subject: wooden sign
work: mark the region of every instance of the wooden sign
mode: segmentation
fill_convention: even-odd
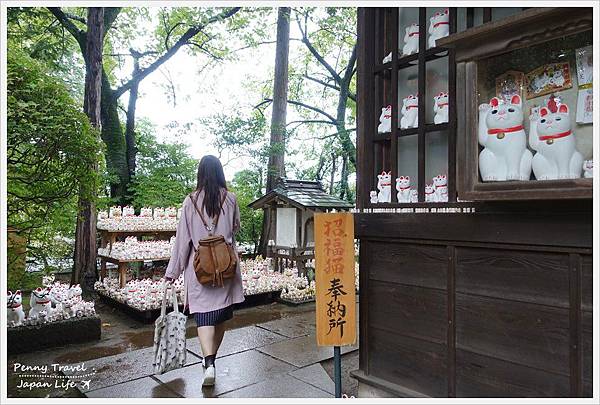
[[[354,245],[354,228],[353,213],[344,212],[340,213],[315,213],[314,218],[315,252],[316,308],[316,322],[317,342],[318,346],[335,346],[350,345],[356,343],[356,309]]]

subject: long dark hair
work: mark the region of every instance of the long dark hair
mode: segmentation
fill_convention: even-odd
[[[224,172],[222,165],[218,158],[212,155],[205,155],[199,162],[197,176],[197,192],[204,191],[204,196],[202,206],[210,217],[215,217],[219,211],[222,198],[221,189],[227,190]]]

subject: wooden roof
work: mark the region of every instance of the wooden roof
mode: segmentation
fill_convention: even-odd
[[[274,189],[248,205],[250,207],[254,209],[259,209],[275,201],[279,200],[298,208],[302,208],[315,209],[319,208],[328,209],[349,209],[355,206],[354,204],[344,201],[325,192],[320,182],[316,181],[296,180],[280,178],[277,183]]]

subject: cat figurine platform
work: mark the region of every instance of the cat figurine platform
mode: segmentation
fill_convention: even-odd
[[[508,103],[503,103],[496,97],[492,98],[488,104],[480,104],[479,109],[479,119],[478,136],[479,144],[484,147],[479,156],[479,169],[483,181],[530,180],[533,155],[527,148],[527,137],[523,125],[522,101],[520,96],[514,95]]]
[[[576,148],[576,141],[571,129],[571,122],[568,105],[564,104],[558,105],[552,97],[546,107],[541,107],[538,114],[534,112],[530,115],[530,128],[529,141],[531,148],[536,151],[532,164],[533,171],[537,180],[571,179],[580,178],[583,166],[584,159],[582,155]]]

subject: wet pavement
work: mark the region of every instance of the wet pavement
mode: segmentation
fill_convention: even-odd
[[[109,398],[132,397],[327,397],[333,396],[332,365],[333,349],[316,346],[314,302],[293,307],[277,303],[236,310],[233,320],[229,321],[227,331],[216,362],[217,380],[214,388],[202,390],[202,355],[193,319],[187,319],[187,361],[185,367],[160,375],[153,375],[152,364],[153,325],[141,323],[108,306],[99,304],[97,310],[102,320],[102,339],[96,342],[38,351],[9,357],[8,397],[75,397],[80,396]],[[42,374],[37,381],[55,380],[61,383],[54,386],[32,387],[23,386],[23,381],[30,382],[35,378],[23,379],[14,370],[15,363],[31,365],[79,365],[81,369]],[[356,396],[356,383],[349,375],[349,371],[358,368],[357,346],[343,348],[343,392]],[[79,384],[65,387],[66,376],[72,376]]]

